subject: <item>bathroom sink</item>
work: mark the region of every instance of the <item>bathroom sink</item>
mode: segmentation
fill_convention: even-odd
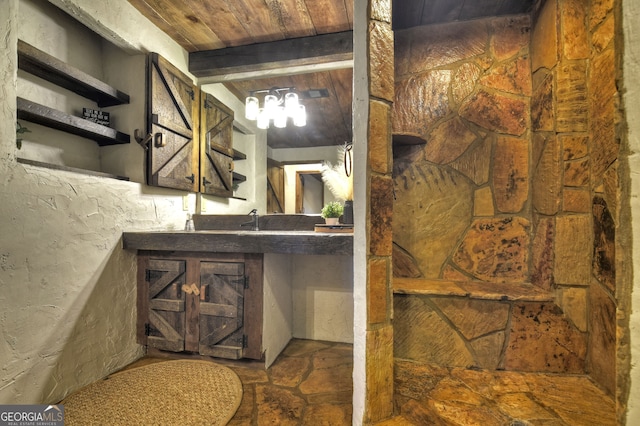
[[[201,233],[213,234],[222,235],[301,235],[314,234],[314,231],[302,230],[258,230],[256,231],[243,229],[241,230],[197,230],[194,232]]]

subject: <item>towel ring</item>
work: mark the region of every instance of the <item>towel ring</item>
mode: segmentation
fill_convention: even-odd
[[[345,173],[347,177],[351,177],[350,176],[352,172],[352,156],[351,152],[353,147],[352,143],[347,143],[346,145],[345,143],[344,159],[343,161],[345,169]]]

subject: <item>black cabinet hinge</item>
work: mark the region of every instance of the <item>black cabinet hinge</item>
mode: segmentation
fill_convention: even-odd
[[[245,334],[243,334],[242,339],[242,347],[243,349],[248,347],[248,336]]]
[[[145,272],[145,280],[148,282],[150,282],[151,270],[149,269],[148,268]]]
[[[245,276],[244,279],[244,289],[248,289],[249,287],[249,276]]]
[[[150,334],[150,325],[149,323],[145,323],[144,326],[144,334],[147,336],[151,335]]]

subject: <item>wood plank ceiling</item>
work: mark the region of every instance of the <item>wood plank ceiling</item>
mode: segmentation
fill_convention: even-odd
[[[353,30],[353,0],[128,0],[141,13],[190,53],[213,51],[227,52],[241,46],[253,47],[254,51],[269,50],[270,44],[288,39],[308,38]],[[284,129],[269,128],[268,143],[271,148],[284,148],[338,145],[351,140],[351,107],[352,73],[350,68],[344,68],[344,64],[319,68],[312,65],[288,75],[285,70],[293,65],[289,62],[277,72],[264,73],[264,79],[258,72],[244,79],[225,81],[225,85],[243,102],[249,91],[277,87],[294,87],[300,91],[324,88],[329,90],[329,98],[303,100],[308,112],[308,125],[299,129],[290,125]],[[541,0],[393,0],[393,26],[395,30],[416,26],[510,14],[529,13]]]

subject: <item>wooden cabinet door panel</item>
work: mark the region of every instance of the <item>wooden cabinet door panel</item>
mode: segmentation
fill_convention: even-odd
[[[201,192],[208,194],[222,196],[232,196],[233,192],[232,174],[233,164],[232,158],[208,148],[202,160],[204,165],[202,173],[202,179]]]
[[[203,355],[207,355],[233,359],[242,358],[244,337],[244,290],[245,280],[243,263],[211,262],[203,261],[201,265],[200,280],[200,341],[199,352]]]
[[[148,294],[148,328],[147,345],[159,349],[177,352],[184,350],[185,321],[186,321],[185,296],[181,289],[185,282],[186,261],[181,260],[149,259],[146,275]]]
[[[284,213],[284,199],[285,195],[284,184],[284,167],[279,163],[271,159],[267,159],[267,213]]]
[[[198,147],[194,140],[197,135],[200,91],[186,75],[156,53],[151,53],[148,60],[147,114],[148,132],[152,136],[148,146],[147,169],[148,183],[152,185],[194,191],[198,190]]]
[[[200,192],[210,194],[222,196],[233,196],[232,182],[233,160],[233,128],[234,112],[229,108],[210,94],[202,93],[201,109],[200,156],[200,173],[201,177]]]

